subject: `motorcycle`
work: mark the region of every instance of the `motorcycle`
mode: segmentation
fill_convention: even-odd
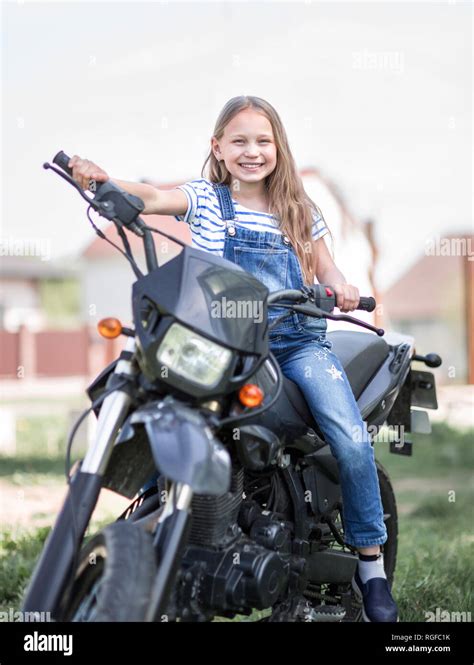
[[[144,203],[109,181],[92,187],[92,195],[85,193],[72,178],[68,156],[60,151],[46,167],[70,183],[98,214],[114,222],[128,260],[137,278],[132,287],[133,330],[112,318],[98,324],[104,337],[127,336],[126,348],[86,389],[92,404],[72,429],[67,450],[68,493],[28,585],[23,605],[24,612],[47,611],[58,621],[202,621],[246,615],[261,621],[361,621],[361,608],[350,586],[358,559],[355,550],[344,543],[344,522],[338,466],[297,385],[285,377],[269,348],[267,309],[278,307],[277,322],[294,313],[347,321],[376,333],[337,331],[327,335],[343,365],[369,432],[376,435],[385,423],[405,432],[430,430],[427,413],[411,407],[437,408],[434,374],[411,368],[415,359],[435,368],[442,363],[438,354],[416,355],[412,337],[401,335],[387,343],[383,330],[347,315],[333,313],[336,302],[332,289],[324,285],[270,293],[262,282],[233,263],[190,246],[160,230],[160,234],[181,245],[180,254],[158,267],[152,233],[159,232],[140,218]],[[398,524],[395,495],[386,469],[376,463],[388,536],[384,549],[385,570],[391,585],[396,565]],[[132,501],[126,511],[92,538],[84,537],[102,487],[110,489]],[[97,431],[83,459],[70,471],[70,449],[77,427],[91,410],[97,417]],[[225,302],[236,306],[261,305],[262,316],[234,316],[216,315],[215,304]],[[124,227],[143,239],[147,270],[144,275],[134,259]],[[412,444],[402,436],[390,443],[392,453],[411,455]],[[358,309],[374,311],[374,299],[362,297]]]

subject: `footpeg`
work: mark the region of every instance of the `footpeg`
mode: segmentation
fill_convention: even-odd
[[[319,605],[317,606],[309,606],[305,611],[303,621],[320,622],[340,622],[346,617],[346,610],[340,605]]]
[[[273,622],[340,622],[346,617],[346,611],[342,605],[313,605],[310,601],[303,597],[297,597],[282,603],[275,607],[268,621]]]

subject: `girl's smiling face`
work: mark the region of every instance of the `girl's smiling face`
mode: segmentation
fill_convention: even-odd
[[[218,142],[214,136],[212,142],[212,149],[216,158],[224,161],[227,169],[233,177],[243,182],[254,183],[262,180],[274,171],[277,161],[277,150],[271,124],[267,117],[253,109],[249,108],[241,111],[226,125],[222,138]]]

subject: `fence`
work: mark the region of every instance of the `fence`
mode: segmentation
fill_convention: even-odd
[[[106,340],[100,337],[94,328],[87,326],[71,330],[50,330],[34,332],[23,326],[16,332],[0,331],[0,379],[33,379],[76,376],[91,377],[97,374],[116,357],[124,345],[124,339]]]
[[[23,326],[16,332],[0,331],[0,375],[2,399],[0,405],[0,454],[15,455],[19,453],[17,436],[19,423],[25,418],[49,419],[53,421],[61,421],[64,431],[68,431],[86,404],[85,386],[118,356],[126,341],[121,337],[115,340],[106,340],[99,336],[95,328],[86,326],[71,330],[48,330],[35,332]],[[46,437],[48,454],[54,452],[58,441],[49,440],[48,428],[40,426],[38,436]],[[80,432],[77,443],[85,445],[89,435],[90,418]]]

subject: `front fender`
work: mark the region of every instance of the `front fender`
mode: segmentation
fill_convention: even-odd
[[[230,455],[224,447],[213,435],[205,420],[197,411],[175,401],[167,402],[154,402],[134,412],[131,418],[132,423],[142,422],[147,432],[150,447],[155,463],[162,474],[171,480],[189,485],[196,494],[220,495],[230,490],[231,480],[231,462]]]

